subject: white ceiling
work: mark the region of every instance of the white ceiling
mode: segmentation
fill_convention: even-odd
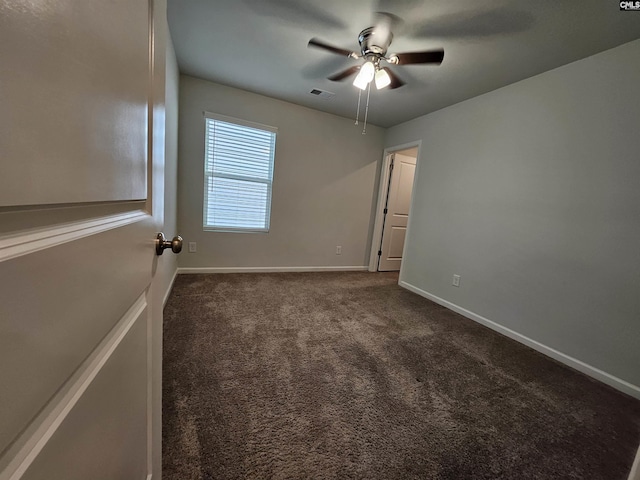
[[[390,67],[408,84],[395,90],[371,90],[369,122],[384,127],[392,126],[461,101],[633,40],[640,38],[640,12],[620,12],[618,0],[269,0],[168,0],[169,25],[182,73],[354,119],[359,91],[349,81],[337,83],[324,78],[359,62],[306,46],[310,38],[317,37],[340,48],[359,51],[357,36],[362,29],[373,25],[375,11],[391,12],[404,20],[403,26],[394,29],[394,39],[388,53],[444,48],[445,56],[441,66],[410,65]],[[336,93],[332,99],[324,100],[308,93],[315,88]]]

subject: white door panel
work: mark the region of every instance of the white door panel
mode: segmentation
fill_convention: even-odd
[[[408,216],[410,207],[412,186],[415,173],[415,163],[408,163],[410,161],[400,159],[399,161],[399,184],[395,193],[394,204],[394,215],[403,215]],[[397,159],[401,155],[396,155]],[[415,162],[415,159],[412,159]]]
[[[4,112],[0,117],[0,144],[2,148],[2,174],[0,178],[0,206],[73,203],[146,198],[146,171],[149,41],[148,25],[149,9],[147,1],[114,0],[102,1],[57,0],[53,2],[8,0],[0,3],[0,79],[0,103]]]
[[[0,452],[27,425],[114,326],[131,305],[148,287],[152,271],[151,242],[148,236],[153,234],[143,220],[133,224],[8,260],[0,264],[3,279],[0,298],[0,337],[2,344],[0,351],[0,364],[12,367],[0,369],[0,384],[3,390],[0,399]],[[128,239],[118,248],[112,248],[123,238]],[[114,276],[126,278],[126,282],[114,280]]]
[[[0,105],[0,365],[0,479],[160,478],[161,295],[156,291],[154,277],[158,263],[154,246],[163,221],[166,6],[165,0],[65,0],[50,2],[9,0],[0,4]]]
[[[400,269],[408,219],[417,158],[397,153],[394,156],[387,198],[387,213],[385,217],[383,231],[381,251],[378,268],[379,271],[392,271]]]
[[[392,227],[390,234],[391,238],[389,247],[388,258],[394,258],[401,259],[402,257],[405,238],[406,232],[406,227]]]
[[[147,349],[147,310],[143,310],[117,345],[95,377],[46,443],[22,478],[30,480],[40,479],[45,480],[59,479],[72,480],[145,479],[147,466],[146,447],[147,429],[145,423],[138,420],[147,413],[147,371],[146,367]]]

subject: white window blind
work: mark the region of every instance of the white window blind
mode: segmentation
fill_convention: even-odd
[[[204,228],[210,230],[268,232],[269,226],[276,134],[278,129],[226,117],[205,113],[205,163]]]

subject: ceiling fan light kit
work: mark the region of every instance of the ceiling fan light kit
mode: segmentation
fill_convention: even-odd
[[[342,81],[357,73],[352,85],[359,89],[358,102],[358,109],[355,123],[358,124],[358,119],[361,93],[368,88],[363,134],[366,134],[366,122],[369,103],[369,97],[372,80],[378,90],[385,88],[394,89],[402,86],[406,83],[389,68],[380,66],[381,62],[386,62],[392,65],[427,64],[440,65],[444,57],[444,50],[440,49],[387,55],[387,51],[393,40],[393,34],[390,27],[393,22],[400,19],[391,14],[383,12],[377,12],[379,21],[377,25],[366,28],[359,33],[358,40],[361,54],[334,46],[316,38],[312,38],[308,43],[308,47],[316,47],[338,55],[345,56],[354,59],[362,59],[366,60],[360,67],[354,66],[327,78],[332,81]]]
[[[376,68],[372,61],[366,61],[362,66],[358,74],[354,80],[353,85],[362,90],[366,89],[368,84],[373,80],[375,74]]]
[[[375,81],[376,87],[378,90],[386,87],[390,85],[391,81],[391,79],[389,75],[386,70],[382,69],[380,69],[376,72],[375,77]]]

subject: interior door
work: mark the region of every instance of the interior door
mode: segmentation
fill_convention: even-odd
[[[395,153],[390,164],[391,171],[384,222],[382,240],[379,259],[378,271],[396,271],[400,269],[402,258],[411,201],[411,196],[416,165],[416,157]]]
[[[161,0],[57,0],[53,2],[9,0],[0,3],[0,241],[0,479],[142,479],[160,476],[160,434],[161,308],[153,285],[157,261],[154,238],[163,220],[164,103],[166,7]]]

